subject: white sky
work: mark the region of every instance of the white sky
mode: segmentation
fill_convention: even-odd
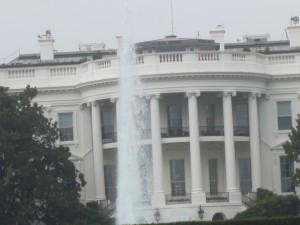
[[[122,23],[124,12],[124,5],[127,1],[132,13],[133,41],[143,41],[161,38],[171,33],[170,0],[0,0],[0,64],[3,59],[18,49],[21,49],[21,53],[35,53],[39,51],[37,35],[45,33],[45,29],[51,29],[52,35],[55,39],[55,49],[59,51],[71,51],[78,50],[78,43],[104,42],[109,49],[117,46],[115,36],[122,33]],[[225,42],[234,42],[245,34],[256,34],[269,33],[272,40],[281,40],[283,32],[292,16],[300,15],[300,0],[173,0],[174,24],[174,32],[178,37],[195,38],[198,30],[201,38],[209,38],[209,31],[219,24],[224,25],[226,30]]]

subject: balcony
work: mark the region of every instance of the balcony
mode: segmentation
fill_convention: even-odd
[[[229,193],[227,192],[218,192],[214,193],[206,192],[206,202],[209,203],[214,203],[218,202],[216,203],[223,202],[229,202]]]
[[[166,199],[166,203],[167,205],[176,204],[191,204],[191,195],[192,194],[188,193],[187,192],[185,196],[172,196],[171,194],[167,194],[165,195]]]
[[[117,132],[116,132],[112,131],[114,132],[110,132],[108,133],[102,132],[102,143],[105,144],[110,143],[117,142]]]
[[[161,137],[164,138],[181,137],[189,137],[189,128],[187,127],[179,127],[177,128],[162,128],[161,131]]]
[[[249,127],[247,126],[234,126],[234,136],[249,136]]]
[[[201,136],[224,136],[224,126],[200,126],[199,128],[199,132]]]

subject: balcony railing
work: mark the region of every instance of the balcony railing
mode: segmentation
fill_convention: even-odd
[[[234,136],[249,136],[249,127],[243,126],[234,126]]]
[[[161,131],[161,136],[162,138],[179,137],[189,137],[189,128],[187,127],[179,127],[177,128],[162,128]]]
[[[166,203],[167,205],[174,204],[190,204],[191,202],[191,194],[187,192],[185,196],[173,196],[170,194],[166,194]]]
[[[224,136],[224,126],[200,126],[199,129],[200,135],[203,136]]]
[[[117,142],[117,132],[110,132],[108,133],[102,133],[102,143],[105,144],[110,143]]]
[[[229,202],[229,193],[227,192],[220,192],[214,193],[206,192],[206,201],[207,203],[222,202]]]

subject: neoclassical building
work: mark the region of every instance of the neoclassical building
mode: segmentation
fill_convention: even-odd
[[[297,18],[292,18],[291,23],[288,27],[289,40],[269,41],[269,35],[248,35],[241,41],[234,43],[224,43],[225,29],[221,26],[210,32],[211,36],[210,40],[180,38],[172,35],[156,40],[136,43],[136,63],[135,68],[143,86],[143,91],[148,100],[149,117],[146,121],[143,144],[148,146],[151,163],[152,184],[151,199],[141,209],[146,212],[144,219],[148,222],[162,222],[186,220],[206,220],[232,218],[236,213],[245,209],[255,198],[256,188],[265,188],[277,194],[291,194],[295,191],[290,178],[299,163],[289,163],[281,146],[288,138],[288,134],[300,110],[300,25]],[[121,38],[117,38],[119,49],[106,49],[104,44],[82,44],[79,51],[69,52],[55,52],[53,46],[54,40],[48,31],[45,35],[39,36],[40,52],[35,54],[22,54],[10,62],[0,65],[0,85],[9,87],[11,92],[17,92],[23,89],[29,84],[38,88],[39,93],[35,101],[44,106],[46,116],[57,121],[62,135],[58,143],[69,147],[72,153],[72,160],[76,166],[85,176],[87,183],[82,193],[82,201],[87,202],[96,200],[112,209],[117,196],[117,156],[118,148],[116,103],[119,97],[120,56]]]

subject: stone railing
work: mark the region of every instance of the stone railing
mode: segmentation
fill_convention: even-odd
[[[68,76],[75,76],[76,74],[77,68],[75,67],[56,67],[54,68],[50,68],[50,75],[51,77]]]
[[[6,78],[11,79],[30,79],[35,77],[35,70],[33,69],[17,69],[15,70],[8,70],[8,77]],[[1,81],[1,77],[0,79]]]
[[[286,74],[299,74],[300,60],[300,53],[278,54],[265,55],[257,53],[245,52],[232,52],[228,51],[222,52],[199,51],[197,52],[183,52],[161,53],[156,53],[137,55],[135,61],[137,74],[142,76],[180,74],[182,75],[191,73],[196,74],[214,72],[212,73],[226,74],[230,73],[243,74],[248,73],[272,75],[275,77],[277,75],[283,76]],[[46,67],[40,66],[27,66],[23,68],[18,65],[18,68],[0,67],[0,82],[4,83],[12,88],[19,88],[24,86],[24,83],[40,87],[48,87],[71,86],[78,85],[97,80],[116,79],[119,77],[120,69],[120,61],[118,57],[113,57],[93,61],[89,61],[79,65],[65,66],[50,66]],[[18,82],[14,82],[11,80],[18,80]],[[26,81],[30,79],[30,83]]]

